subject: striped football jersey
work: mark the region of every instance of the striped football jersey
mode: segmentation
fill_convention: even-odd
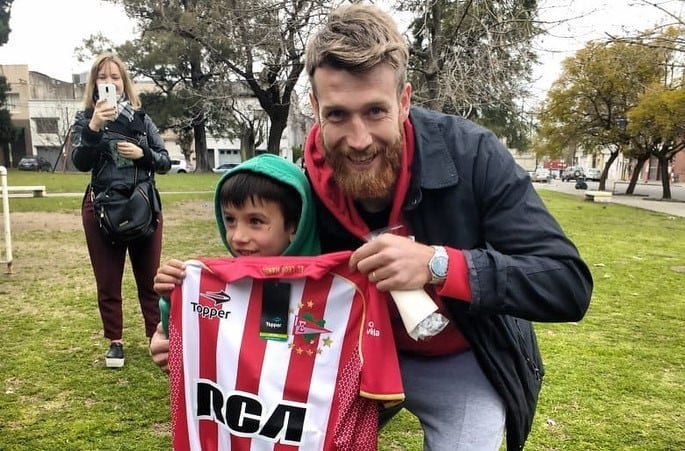
[[[362,273],[348,270],[349,251],[313,257],[268,257],[204,258],[187,262],[185,282],[172,292],[169,325],[169,357],[171,392],[173,445],[175,450],[376,450],[377,445],[379,405],[401,401],[404,397],[388,310],[389,297],[375,288]]]

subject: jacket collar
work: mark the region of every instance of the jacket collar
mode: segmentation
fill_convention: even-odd
[[[449,130],[445,121],[440,119],[448,117],[419,107],[412,107],[410,111],[410,120],[414,128],[415,144],[416,150],[412,170],[412,184],[427,189],[438,189],[456,185],[459,180],[458,172],[446,141],[447,136],[453,136],[455,130]]]

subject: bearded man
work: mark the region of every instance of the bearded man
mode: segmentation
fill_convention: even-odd
[[[393,331],[397,345],[406,399],[404,406],[422,423],[425,450],[498,450],[505,434],[508,450],[521,450],[529,433],[544,370],[531,321],[579,321],[586,312],[593,288],[590,271],[534,190],[527,172],[520,168],[493,133],[465,119],[411,107],[411,85],[405,80],[409,51],[391,16],[371,5],[357,4],[336,8],[326,25],[309,41],[304,62],[311,86],[310,99],[316,119],[305,146],[304,157],[308,175],[317,200],[318,222],[323,252],[354,250],[349,266],[367,275],[380,291],[426,289],[450,322],[438,335],[418,342],[408,335],[392,302]],[[400,232],[382,234],[367,243],[368,233],[390,227]],[[395,410],[384,413],[387,421]]]

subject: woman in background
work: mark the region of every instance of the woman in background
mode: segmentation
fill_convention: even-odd
[[[160,262],[162,234],[162,217],[160,212],[156,229],[152,235],[122,244],[115,244],[101,233],[93,208],[93,199],[113,182],[122,182],[132,185],[150,179],[154,182],[154,173],[166,173],[170,168],[171,163],[158,129],[150,118],[141,108],[140,100],[134,90],[132,81],[124,64],[118,56],[106,51],[95,59],[89,73],[84,96],[84,110],[77,112],[72,129],[71,153],[73,162],[78,171],[91,171],[91,178],[82,203],[82,220],[88,249],[97,287],[97,299],[105,336],[111,342],[104,361],[107,367],[118,368],[124,365],[122,295],[121,291],[123,274],[127,250],[129,255],[137,287],[138,297],[145,324],[145,335],[151,338],[160,319],[158,305],[159,296],[153,291],[153,279]],[[115,106],[98,96],[98,85],[106,83],[113,84],[116,90],[117,101]]]

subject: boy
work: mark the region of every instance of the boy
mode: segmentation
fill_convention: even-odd
[[[320,251],[310,188],[305,176],[293,163],[271,154],[261,154],[240,164],[223,175],[217,185],[214,198],[215,215],[221,239],[232,256],[318,255]],[[161,296],[160,307],[163,327],[166,333],[169,311],[169,297],[175,285],[181,285],[185,276],[185,264],[181,261],[172,259],[158,269],[153,289]]]

